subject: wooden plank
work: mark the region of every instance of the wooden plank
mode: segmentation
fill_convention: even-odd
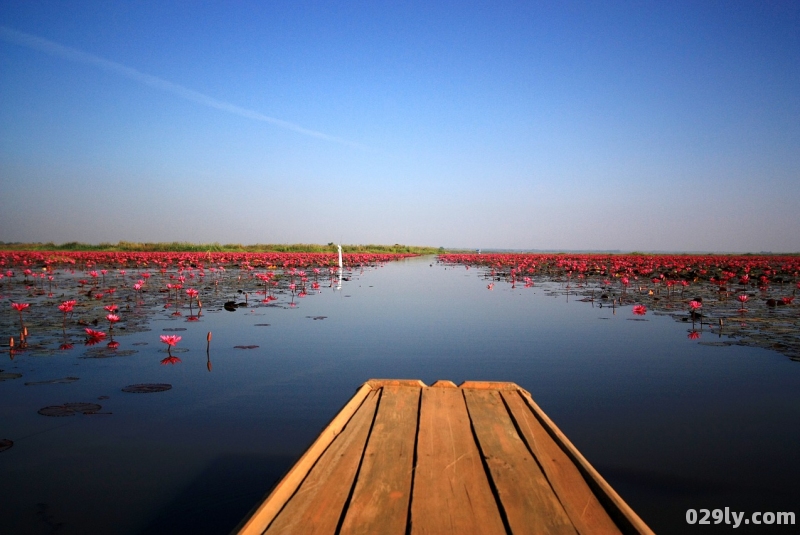
[[[372,390],[368,395],[343,431],[322,455],[294,495],[276,517],[265,533],[270,534],[292,534],[301,533],[309,535],[322,534],[329,535],[335,533],[345,505],[353,485],[376,409],[379,392]]]
[[[503,382],[481,381],[464,381],[458,388],[465,389],[492,390],[518,390],[519,386],[512,382]]]
[[[423,388],[417,442],[417,462],[414,477],[411,508],[411,534],[429,534],[490,535],[507,533],[501,517],[470,428],[469,419],[461,390],[450,388]]]
[[[452,381],[446,380],[439,380],[437,381],[431,385],[431,387],[436,388],[457,388],[457,387]]]
[[[340,533],[351,535],[364,534],[387,535],[391,534],[404,535],[406,531],[411,490],[419,404],[421,388],[402,386],[383,386],[377,413],[367,445],[354,491]]]
[[[638,533],[648,535],[655,534],[593,467],[547,415],[533,400],[529,393],[525,392],[522,397],[544,426],[549,429],[555,440],[561,442],[564,449],[573,461],[586,476],[593,481],[597,488],[595,492],[601,502],[623,532]]]
[[[580,534],[620,534],[621,532],[598,500],[580,472],[572,461],[552,438],[533,413],[518,392],[505,391],[501,394],[527,445],[539,464],[572,523]]]
[[[355,394],[322,432],[317,439],[302,456],[294,466],[274,488],[269,495],[259,506],[239,530],[240,535],[247,535],[262,534],[278,513],[294,493],[322,454],[346,426],[372,389],[370,383],[366,383],[359,388]]]
[[[374,390],[385,386],[406,386],[423,388],[427,386],[420,380],[404,379],[370,379],[367,383],[371,385]]]
[[[463,389],[463,393],[482,454],[485,459],[509,526],[513,534],[532,533],[538,534],[553,533],[576,534],[575,529],[538,465],[519,436],[498,392],[475,389]]]

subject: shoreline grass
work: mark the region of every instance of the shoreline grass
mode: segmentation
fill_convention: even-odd
[[[90,244],[79,242],[70,242],[59,244],[48,242],[22,243],[18,242],[12,243],[0,242],[0,250],[31,251],[87,251],[110,252],[275,252],[305,252],[334,253],[338,251],[335,243],[323,244],[224,244],[216,243],[201,244],[186,242],[148,242],[144,243],[123,241],[117,243],[102,242],[98,244]],[[446,253],[445,249],[425,246],[415,246],[399,244],[389,245],[367,244],[342,244],[343,253],[406,253],[424,255]]]

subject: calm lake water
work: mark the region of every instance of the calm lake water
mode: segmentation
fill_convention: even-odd
[[[730,507],[733,511],[800,511],[797,488],[800,472],[800,364],[769,350],[738,346],[712,347],[687,338],[687,325],[661,315],[632,316],[630,307],[611,310],[565,295],[561,283],[538,283],[531,289],[499,282],[490,292],[479,270],[439,265],[430,257],[406,260],[352,274],[339,292],[324,286],[321,293],[298,299],[296,308],[258,304],[234,311],[206,310],[198,322],[189,322],[164,310],[154,313],[147,331],[117,337],[121,350],[135,349],[137,353],[111,358],[90,358],[82,345],[50,356],[17,355],[12,362],[5,356],[0,368],[23,377],[0,382],[0,437],[14,440],[14,447],[0,454],[3,495],[0,505],[0,533],[227,533],[265,495],[363,382],[371,378],[416,378],[430,384],[438,379],[512,381],[524,388],[640,516],[658,533],[715,532],[715,526],[686,526],[686,509]],[[54,418],[37,414],[41,407],[86,401],[103,405],[100,414]],[[171,367],[158,364],[167,355],[159,334],[182,335],[175,354],[183,361]],[[122,393],[121,388],[136,383],[170,383],[171,391],[144,394]],[[80,379],[70,383],[25,385],[70,376]],[[214,332],[210,348],[211,371],[207,370],[206,332]],[[736,531],[762,533],[753,526],[740,526]],[[790,533],[797,528],[781,526],[775,532]],[[709,341],[717,335],[704,333],[700,341]]]

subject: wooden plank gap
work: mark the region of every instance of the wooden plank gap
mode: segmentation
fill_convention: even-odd
[[[511,418],[519,434],[536,460],[576,529],[581,535],[619,535],[621,532],[591,488],[583,474],[542,425],[527,405],[520,392],[502,392],[501,395]]]
[[[476,431],[475,424],[469,411],[465,393],[462,389],[462,395],[470,421],[470,428],[474,442],[480,454],[481,463],[488,483],[493,496],[505,530],[507,535],[513,535],[506,510],[504,506],[487,460],[487,456],[482,447],[478,435]],[[463,388],[463,383],[458,388]]]
[[[466,401],[474,431],[511,531],[516,534],[531,533],[576,534],[576,530],[555,493],[515,428],[498,391],[466,389],[462,391]]]
[[[533,400],[528,392],[519,392],[522,398],[535,416],[555,442],[576,466],[597,498],[622,532],[624,533],[654,535],[654,533],[635,512],[617,493],[597,471],[539,406]]]
[[[422,402],[422,390],[420,390],[417,407],[417,413],[415,434],[414,441],[413,460],[411,478],[411,493],[408,500],[407,510],[405,535],[411,535],[412,504],[413,498],[413,492],[416,475],[416,470],[418,463],[418,450]]]
[[[459,389],[430,387],[422,389],[413,486],[411,500],[411,535],[508,535],[490,485],[479,450],[474,439],[463,395]]]
[[[358,484],[359,478],[369,444],[381,404],[385,391],[385,387],[380,387],[377,391],[378,398],[375,411],[370,426],[365,443],[365,447],[363,448],[356,472],[346,500],[343,507],[335,532],[336,535],[340,534],[352,501],[353,495]]]

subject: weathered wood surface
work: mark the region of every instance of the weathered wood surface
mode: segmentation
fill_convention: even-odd
[[[463,395],[460,389],[443,387],[423,388],[414,488],[411,512],[411,532],[415,534],[504,534],[506,531],[489,482],[486,477],[479,450],[475,444]]]
[[[459,386],[442,380],[429,387],[416,380],[376,380],[367,381],[255,512],[242,525],[238,533],[369,534],[471,534],[578,533],[582,534],[653,533],[530,398],[530,394],[513,383],[466,382]]]

